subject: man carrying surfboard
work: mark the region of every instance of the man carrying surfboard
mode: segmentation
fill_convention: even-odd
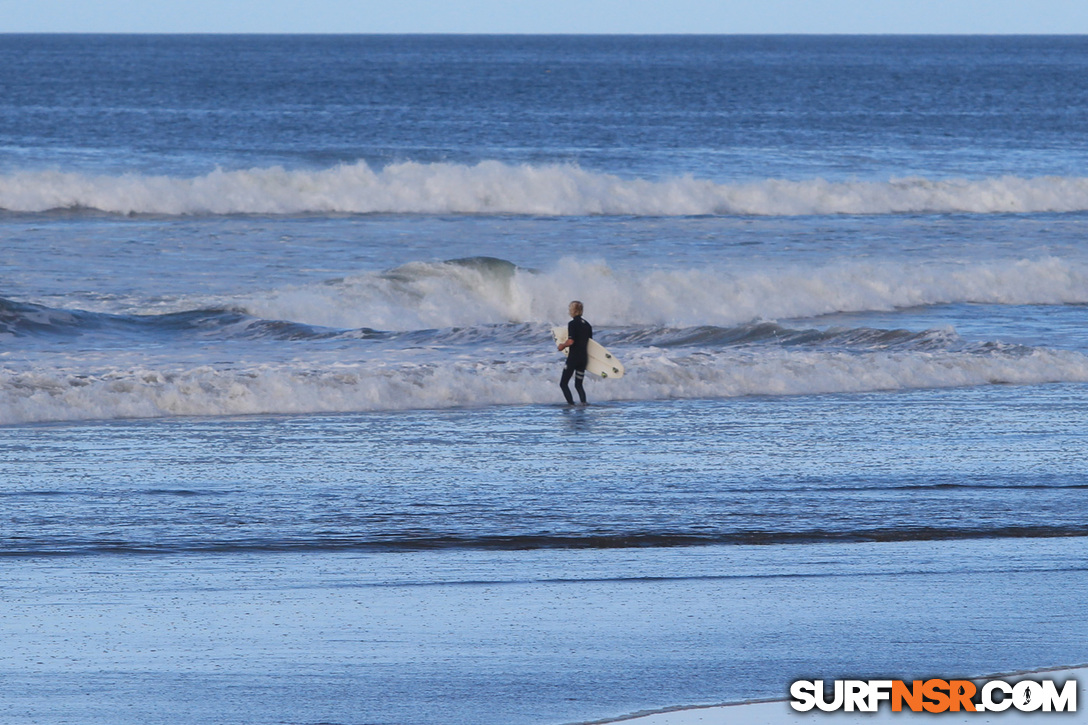
[[[568,385],[572,375],[582,404],[587,402],[586,395],[583,385],[586,368],[589,360],[588,349],[589,341],[593,336],[592,326],[582,318],[583,310],[583,304],[579,301],[572,301],[569,306],[569,313],[572,318],[567,327],[568,336],[565,342],[560,342],[557,347],[560,352],[569,348],[566,364],[560,380],[560,386],[568,404],[573,405],[574,400]]]

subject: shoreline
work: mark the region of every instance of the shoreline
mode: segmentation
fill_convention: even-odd
[[[828,719],[838,723],[878,723],[899,722],[912,717],[932,719],[933,713],[893,712],[885,705],[877,712],[839,712],[827,713],[817,710],[804,713],[795,711],[790,707],[788,698],[777,698],[711,705],[681,706],[638,712],[618,717],[589,721],[576,725],[788,725],[792,723],[817,722]],[[980,719],[978,713],[942,713],[941,718],[942,725],[968,725],[994,722],[993,718],[999,715],[1001,723],[1042,722],[1057,717],[1064,723],[1088,722],[1088,663],[1078,665],[1049,667],[1022,671],[999,673],[969,678],[975,682],[1002,679],[1009,680],[1024,679],[1034,675],[1062,673],[1057,679],[1060,683],[1072,679],[1078,682],[1077,713],[1020,712],[1012,709]]]

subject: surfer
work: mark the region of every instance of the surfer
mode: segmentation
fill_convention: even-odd
[[[574,400],[568,385],[572,375],[582,404],[587,402],[583,382],[588,361],[588,341],[593,337],[592,326],[582,318],[583,310],[583,304],[579,301],[572,301],[569,306],[569,313],[572,318],[567,327],[568,333],[568,339],[564,342],[557,345],[560,352],[569,348],[566,364],[560,380],[560,386],[568,404],[573,405]]]

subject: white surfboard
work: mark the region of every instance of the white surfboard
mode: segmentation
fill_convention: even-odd
[[[621,378],[624,374],[624,365],[604,347],[591,338],[588,343],[588,354],[587,373],[602,378]],[[568,328],[564,326],[556,326],[551,329],[556,345],[564,343],[568,339]],[[569,348],[563,351],[563,355],[569,355]]]

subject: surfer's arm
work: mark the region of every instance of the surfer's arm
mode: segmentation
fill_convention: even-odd
[[[574,343],[573,339],[569,338],[566,341],[558,345],[557,348],[560,352],[572,346]]]

